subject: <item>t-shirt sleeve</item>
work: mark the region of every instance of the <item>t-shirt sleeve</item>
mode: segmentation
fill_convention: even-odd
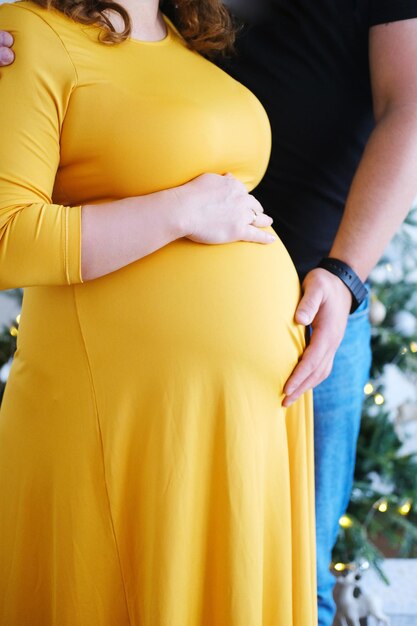
[[[417,0],[369,0],[369,17],[370,19],[369,26],[375,26],[380,24],[417,18]]]
[[[10,31],[14,37],[15,62],[9,67],[0,70],[0,289],[41,285],[65,285],[82,282],[81,271],[81,206],[63,206],[52,202],[52,192],[60,158],[60,133],[71,93],[76,85],[76,70],[58,34],[38,14],[18,5],[2,5],[0,9],[0,29]]]

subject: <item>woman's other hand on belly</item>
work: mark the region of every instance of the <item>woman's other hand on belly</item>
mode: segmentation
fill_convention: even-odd
[[[187,238],[199,243],[220,244],[242,241],[266,244],[276,241],[276,237],[263,229],[272,225],[272,219],[264,214],[262,207],[256,199],[248,193],[244,185],[231,175],[205,174],[183,185],[147,195],[91,205],[83,205],[82,210],[82,281],[94,279],[112,272],[142,258],[180,238]]]
[[[271,226],[273,219],[264,214],[262,206],[246,189],[246,187],[231,174],[221,175],[208,173],[200,176],[180,187],[173,189],[179,205],[178,219],[185,237],[195,242],[207,244],[221,244],[242,241],[266,244],[276,241],[276,237],[261,229]]]

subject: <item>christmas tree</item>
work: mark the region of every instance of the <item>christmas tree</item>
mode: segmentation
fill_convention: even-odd
[[[339,538],[333,554],[333,568],[339,572],[351,567],[375,567],[382,578],[387,582],[381,565],[386,552],[402,557],[417,556],[417,289],[417,211],[413,210],[371,276],[371,308],[373,365],[371,379],[364,389],[365,400],[357,451],[357,459],[354,484],[348,511],[340,520]]]

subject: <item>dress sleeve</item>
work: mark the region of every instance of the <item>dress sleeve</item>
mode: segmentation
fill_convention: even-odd
[[[15,5],[2,5],[0,9],[0,29],[10,31],[15,39],[15,63],[0,72],[0,289],[41,285],[65,285],[82,282],[81,269],[81,206],[61,206],[52,202],[52,192],[60,158],[60,133],[71,93],[76,85],[76,70],[59,36],[43,18],[29,9]]]
[[[370,11],[369,12],[370,20],[369,27],[381,24],[412,19],[417,17],[417,0],[369,0]]]

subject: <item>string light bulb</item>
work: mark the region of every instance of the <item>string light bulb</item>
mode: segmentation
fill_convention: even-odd
[[[384,513],[388,510],[389,506],[388,502],[385,498],[379,500],[373,505],[379,512]]]
[[[339,572],[346,570],[347,566],[346,564],[339,562],[334,565],[334,569]]]
[[[413,341],[410,344],[410,349],[412,353],[417,353],[417,342]]]
[[[385,399],[384,397],[381,393],[377,393],[374,397],[374,403],[379,406],[383,405],[385,403]]]
[[[14,325],[10,327],[9,331],[11,336],[16,337],[18,334],[18,330]]]
[[[409,514],[410,513],[412,504],[410,499],[407,499],[398,509],[399,514],[405,516]]]
[[[339,525],[343,528],[349,528],[353,526],[353,522],[351,518],[347,515],[344,515],[340,517],[339,521]]]
[[[16,318],[16,323],[19,324],[20,324],[20,322],[21,314],[18,314]]]
[[[370,395],[373,394],[374,390],[374,385],[373,387],[372,383],[368,382],[364,387],[364,392],[366,395]]]

